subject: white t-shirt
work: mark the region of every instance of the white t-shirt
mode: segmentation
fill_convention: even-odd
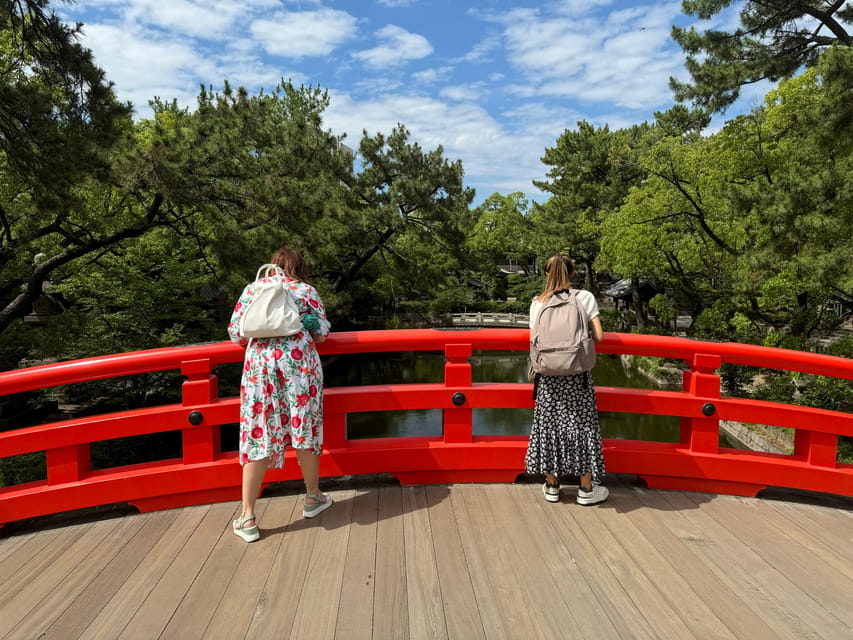
[[[591,320],[599,315],[599,311],[596,299],[590,291],[584,290],[576,290],[576,299],[585,309],[590,320]],[[544,303],[534,298],[531,303],[529,313],[529,327],[532,329],[539,312],[544,304]]]

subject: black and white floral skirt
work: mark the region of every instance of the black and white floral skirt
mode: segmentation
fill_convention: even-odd
[[[585,372],[576,375],[566,376],[541,376],[537,382],[533,422],[525,461],[526,471],[530,474],[548,474],[576,476],[591,473],[594,481],[600,482],[605,474],[600,427],[594,387],[591,372]]]

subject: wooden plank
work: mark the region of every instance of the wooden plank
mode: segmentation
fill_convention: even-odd
[[[66,579],[78,564],[85,563],[87,558],[100,543],[119,544],[122,533],[128,525],[124,519],[103,520],[90,525],[79,525],[74,532],[73,544],[62,546],[59,554],[45,553],[52,561],[38,573],[21,580],[18,574],[13,580],[6,580],[3,586],[5,594],[0,600],[4,614],[0,621],[0,637],[5,636],[28,616],[38,614],[37,607],[59,583]],[[55,615],[60,612],[45,611],[46,615]],[[97,561],[105,561],[104,556],[99,555]],[[41,630],[54,620],[52,616]]]
[[[214,616],[227,588],[243,557],[248,545],[233,534],[230,525],[240,512],[240,502],[223,503],[222,509],[212,510],[200,527],[204,527],[211,517],[224,516],[224,521],[219,523],[221,532],[212,551],[205,561],[160,635],[159,640],[173,639],[186,640],[203,637],[210,621]],[[255,510],[259,527],[267,505],[258,501]],[[218,523],[209,523],[212,532],[216,531]],[[192,543],[196,545],[195,535]]]
[[[716,540],[706,538],[701,531],[686,525],[686,520],[680,512],[664,508],[667,504],[660,498],[656,501],[652,496],[655,492],[638,488],[633,490],[633,498],[639,500],[643,508],[634,510],[627,514],[630,519],[659,550],[678,575],[686,581],[690,588],[735,637],[742,638],[774,640],[779,637],[779,631],[768,624],[742,593],[715,572],[715,568],[721,562],[720,558],[709,558],[701,549],[716,546]],[[739,570],[737,566],[727,565],[725,573]]]
[[[379,487],[376,565],[375,597],[373,607],[373,637],[379,640],[400,640],[409,638],[409,625],[407,595],[406,554],[402,510],[402,491],[401,487]]]
[[[488,547],[474,517],[468,507],[466,495],[472,491],[472,485],[456,485],[451,492],[450,497],[454,513],[457,519],[460,544],[470,575],[476,604],[486,637],[497,640],[505,640],[510,637],[506,632],[501,616],[501,608],[493,581],[489,573],[489,565],[491,561],[486,558],[493,552]]]
[[[229,530],[234,508],[234,503],[218,503],[208,506],[201,522],[192,531],[187,542],[159,579],[154,589],[151,590],[118,638],[157,638],[162,633],[220,538],[226,533],[232,535]]]
[[[0,564],[0,575],[9,576],[15,576],[15,580],[5,580],[0,583],[0,612],[6,606],[6,602],[9,597],[14,597],[19,588],[20,584],[25,584],[37,577],[50,571],[50,567],[61,558],[77,541],[91,525],[87,524],[80,524],[51,531],[49,535],[34,538],[22,547],[17,554],[13,555]]]
[[[546,525],[550,524],[554,532],[563,540],[569,556],[565,563],[576,568],[582,578],[577,580],[579,585],[586,585],[590,593],[583,596],[588,604],[595,609],[595,615],[605,615],[615,629],[616,637],[653,640],[661,637],[643,616],[636,604],[607,563],[602,560],[595,546],[579,527],[570,514],[575,507],[570,502],[576,498],[572,489],[564,488],[566,507],[548,508],[556,505],[546,505],[543,509]],[[531,487],[532,496],[542,499],[541,487],[537,485]],[[586,629],[594,625],[585,625]]]
[[[519,487],[495,485],[488,485],[483,488],[486,498],[496,514],[501,514],[500,519],[495,521],[495,526],[500,528],[505,541],[501,562],[513,562],[523,599],[520,604],[529,609],[545,637],[584,637],[583,632],[571,612],[550,567],[553,559],[555,546],[561,544],[559,539],[538,536],[535,544],[531,538],[533,526],[519,513],[518,502],[511,494],[521,490],[530,497],[530,487]],[[571,598],[573,594],[568,592],[567,597]],[[539,517],[545,516],[540,510]]]
[[[619,492],[615,493],[613,499],[598,509],[598,514],[615,539],[629,555],[637,568],[645,574],[669,605],[697,638],[711,638],[732,639],[736,636],[715,614],[713,610],[695,589],[693,580],[699,580],[697,574],[681,575],[679,568],[668,561],[671,549],[659,543],[657,529],[653,526],[645,530],[635,524],[635,520],[640,520],[642,524],[647,524],[643,517],[647,510],[642,507],[622,511],[618,509],[619,501],[636,503],[636,497]]]
[[[766,622],[779,632],[779,637],[807,638],[833,637],[823,635],[815,629],[826,628],[826,615],[822,608],[785,575],[783,567],[777,567],[770,563],[732,529],[726,515],[714,511],[707,506],[714,501],[725,500],[729,497],[689,492],[676,492],[662,491],[657,493],[678,510],[708,538],[715,540],[715,547],[706,551],[715,558],[720,576],[737,585],[743,596],[753,607],[761,612]],[[849,631],[837,620],[834,631],[841,637]],[[736,511],[727,517],[738,518]],[[761,536],[761,526],[757,532]],[[767,540],[768,545],[774,542]]]
[[[566,503],[571,494],[562,496],[561,504],[545,502],[539,483],[507,487],[515,502],[520,519],[517,531],[509,533],[518,539],[531,552],[527,562],[540,564],[547,570],[554,585],[553,590],[549,589],[547,598],[539,603],[539,607],[553,609],[558,601],[564,614],[559,621],[567,634],[575,628],[579,638],[618,638],[619,633],[611,618],[611,612],[598,600],[585,575],[573,556],[574,542],[572,535],[563,529],[556,527],[549,515],[556,510],[564,510],[573,507]],[[638,637],[633,628],[629,630],[632,638]]]
[[[165,511],[144,515],[126,517],[135,524],[135,532],[112,559],[99,570],[95,570],[87,576],[89,583],[83,591],[69,601],[68,605],[40,638],[46,639],[65,640],[79,637],[116,593],[177,517],[177,511]],[[81,572],[75,571],[73,576]]]
[[[177,516],[169,527],[157,541],[122,586],[81,634],[81,638],[96,640],[118,637],[139,608],[157,584],[160,578],[169,568],[208,511],[208,506],[179,509]]]
[[[304,521],[306,527],[314,530],[316,538],[314,549],[306,574],[290,634],[290,638],[297,640],[311,637],[332,638],[335,634],[343,575],[353,510],[355,491],[350,490],[333,492],[335,503],[318,517]]]
[[[769,637],[756,626],[755,638],[803,638],[802,629],[791,628],[786,621],[787,615],[777,604],[774,598],[764,591],[759,582],[750,575],[754,572],[761,574],[771,568],[714,520],[702,512],[702,508],[688,498],[682,492],[646,490],[636,492],[642,503],[659,513],[673,514],[664,521],[667,529],[685,543],[711,573],[746,606],[757,616],[771,629]]]
[[[620,514],[634,507],[629,498],[614,489],[608,502],[599,506],[583,507],[579,505],[565,512],[573,519],[569,525],[581,531],[592,543],[602,562],[606,563],[616,577],[625,593],[633,600],[642,616],[661,638],[692,638],[696,637],[675,609],[659,590],[654,580],[635,563],[635,558],[631,551],[637,552],[632,546],[625,548],[605,522],[605,510]],[[658,576],[661,572],[651,570],[653,575]]]
[[[230,579],[214,613],[203,631],[204,640],[228,640],[245,637],[258,608],[267,606],[262,592],[281,546],[286,526],[296,518],[302,518],[301,501],[295,495],[257,500],[255,509],[261,534],[261,540],[248,544],[233,534],[229,537],[231,549],[239,549],[243,552],[237,568]]]
[[[409,637],[414,639],[439,640],[447,638],[447,630],[443,607],[437,606],[441,601],[441,590],[437,569],[424,487],[404,487],[402,491],[404,536],[405,543],[407,598],[409,622]]]
[[[527,572],[525,567],[513,557],[514,547],[505,530],[506,523],[517,516],[517,512],[506,504],[493,504],[483,485],[473,485],[462,493],[466,517],[476,541],[476,546],[465,544],[466,557],[476,568],[480,565],[484,568],[491,586],[487,597],[494,598],[501,626],[502,637],[512,638],[531,637],[547,637],[536,611],[536,600],[531,601],[529,589],[524,588],[523,579]],[[487,636],[491,637],[492,626],[483,611],[482,616]],[[540,588],[535,596],[541,598],[545,592]],[[480,569],[475,568],[474,574],[482,573]],[[482,599],[478,593],[478,602]]]
[[[703,508],[726,524],[730,531],[769,563],[777,568],[809,598],[819,603],[826,612],[820,619],[814,619],[810,624],[818,634],[826,634],[836,627],[836,622],[841,621],[848,629],[853,629],[853,580],[827,562],[825,558],[812,554],[787,533],[767,524],[767,510],[761,508],[761,500],[739,498],[731,496],[719,496],[706,504]]]
[[[805,516],[806,507],[791,504],[787,514],[761,500],[749,502],[757,511],[756,515],[764,521],[767,526],[773,526],[796,542],[809,552],[805,555],[810,558],[819,558],[826,564],[845,577],[853,576],[853,560],[847,557],[850,553],[849,542],[837,546],[827,540],[828,530],[819,528],[814,520],[815,514],[811,511]],[[803,515],[798,526],[796,515]],[[813,521],[811,526],[804,525],[804,521]],[[848,537],[853,541],[853,531]],[[809,564],[813,566],[810,560]]]
[[[331,511],[322,514],[315,519],[306,519],[302,517],[303,496],[299,496],[293,510],[291,520],[281,531],[278,552],[272,561],[272,566],[257,602],[257,606],[246,637],[251,638],[284,638],[289,636],[317,538],[315,529]]]
[[[834,553],[839,555],[849,562],[853,562],[853,523],[840,510],[822,506],[792,503],[776,500],[765,500],[763,503],[785,515],[791,523],[810,536],[816,536]]]
[[[335,628],[335,638],[341,640],[371,640],[373,633],[373,610],[376,562],[379,490],[375,488],[357,491],[353,500],[353,512],[343,571],[338,613]]]
[[[45,535],[48,531],[39,531],[24,533],[16,535],[6,535],[2,527],[0,527],[0,568],[6,559],[16,555],[23,549],[25,545],[32,543],[34,539]],[[54,536],[59,532],[54,531]]]
[[[472,580],[460,538],[457,519],[450,496],[453,491],[460,490],[459,486],[427,486],[425,490],[429,521],[436,567],[438,574],[448,639],[485,639],[485,633],[477,606]]]
[[[18,605],[23,615],[18,621],[10,615],[0,618],[0,638],[8,632],[8,638],[43,638],[46,631],[68,606],[89,584],[94,576],[117,555],[141,524],[129,518],[117,518],[100,526],[93,524],[48,571],[23,584],[12,606]]]

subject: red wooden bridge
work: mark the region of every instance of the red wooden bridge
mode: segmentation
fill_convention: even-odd
[[[219,396],[216,367],[243,359],[240,346],[222,343],[121,354],[0,373],[0,395],[101,379],[177,369],[184,378],[181,403],[68,420],[0,433],[0,457],[45,451],[46,479],[0,489],[0,523],[15,523],[0,540],[0,638],[77,637],[510,637],[853,637],[853,465],[837,463],[837,436],[853,436],[853,414],[721,396],[718,368],[726,362],[853,380],[853,361],[818,354],[669,337],[606,333],[598,352],[661,356],[686,362],[681,391],[597,387],[599,410],[680,417],[680,443],[605,439],[605,457],[613,494],[605,506],[584,510],[565,496],[561,505],[545,505],[537,485],[512,484],[522,471],[526,437],[472,434],[472,411],[483,408],[531,408],[530,384],[472,382],[471,354],[483,350],[527,350],[526,329],[484,329],[472,331],[414,330],[337,333],[320,347],[323,355],[404,351],[444,352],[444,379],[436,382],[327,388],[322,477],[356,476],[354,487],[335,490],[340,503],[309,526],[300,517],[296,495],[267,495],[260,503],[263,540],[247,548],[227,528],[239,497],[240,471],[235,452],[220,450],[220,427],[238,421],[238,398]],[[347,439],[347,415],[362,411],[442,409],[443,434],[435,437]],[[182,458],[93,470],[89,446],[95,442],[167,431],[182,432]],[[794,428],[796,444],[790,456],[719,447],[720,419]],[[44,515],[125,503],[151,515],[83,521],[56,530]],[[268,483],[300,478],[295,458],[289,457],[284,469],[267,474]],[[358,486],[358,477],[389,473],[400,485]],[[784,501],[743,499],[760,495],[783,497]]]

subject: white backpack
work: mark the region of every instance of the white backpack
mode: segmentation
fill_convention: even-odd
[[[530,372],[548,376],[561,376],[572,375],[591,370],[595,366],[596,355],[594,343],[589,327],[589,318],[582,304],[578,303],[575,289],[567,291],[556,292],[543,306],[539,312],[530,335]]]
[[[246,338],[262,338],[288,336],[293,335],[302,330],[299,310],[285,282],[280,268],[272,264],[266,264],[261,266],[257,273],[254,285],[254,294],[243,313],[239,323],[240,336]],[[264,274],[267,278],[266,282],[261,280]]]

